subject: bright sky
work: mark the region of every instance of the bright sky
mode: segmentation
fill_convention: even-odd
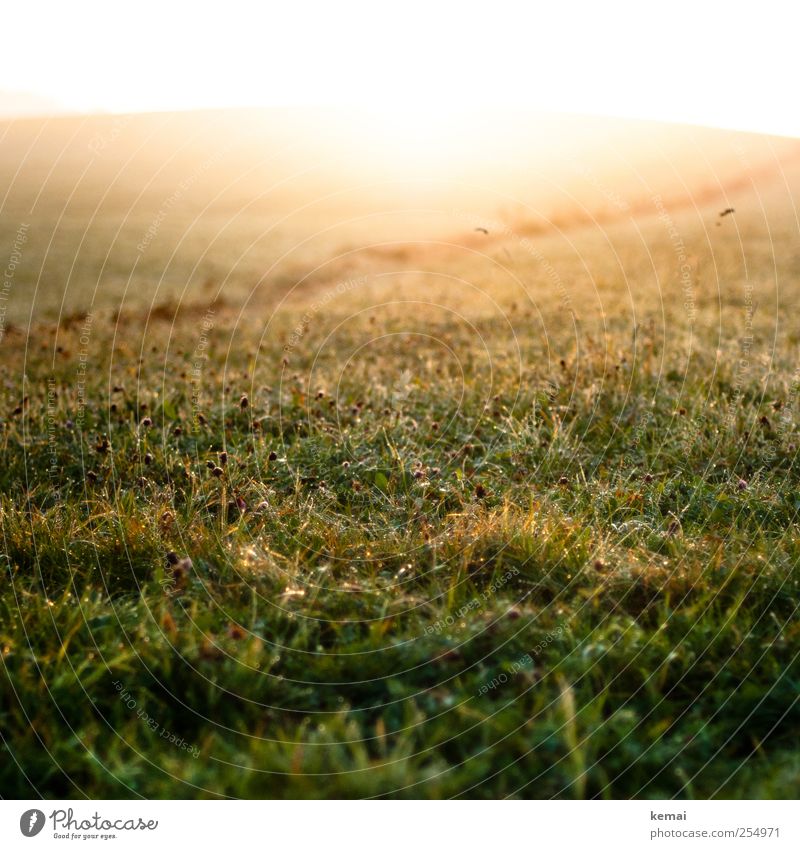
[[[384,110],[387,114],[425,116],[455,108],[493,106],[650,118],[800,136],[797,53],[800,14],[794,2],[645,2],[547,2],[376,0],[371,2],[287,0],[245,3],[234,0],[206,4],[143,0],[136,3],[25,0],[8,9],[0,69],[0,110],[25,112],[17,93],[31,94],[30,108],[40,112],[51,103],[70,111],[141,111],[253,105],[355,105]]]

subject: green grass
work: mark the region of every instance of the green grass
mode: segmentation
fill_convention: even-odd
[[[282,302],[254,284],[250,301],[233,285],[215,303],[213,284],[164,293],[152,311],[109,303],[90,278],[73,288],[60,320],[34,309],[31,326],[6,324],[0,373],[0,510],[3,581],[0,587],[0,784],[4,797],[450,797],[621,798],[796,797],[800,791],[798,620],[798,417],[796,244],[789,224],[766,231],[755,213],[711,230],[695,211],[674,217],[693,264],[693,323],[689,323],[671,235],[653,214],[636,224],[534,236],[535,252],[516,235],[464,236],[460,243],[342,251]],[[757,277],[754,312],[743,286]]]
[[[180,796],[620,797],[793,796],[798,791],[797,536],[798,489],[793,446],[766,426],[739,432],[771,411],[779,396],[743,398],[731,422],[722,374],[708,386],[666,382],[648,405],[647,359],[620,379],[614,371],[595,393],[597,368],[565,363],[563,387],[554,393],[499,368],[489,401],[478,380],[456,388],[458,374],[437,362],[436,343],[395,337],[379,355],[342,371],[338,356],[313,362],[336,318],[322,318],[284,367],[280,332],[263,345],[253,370],[258,337],[239,325],[232,348],[219,344],[203,366],[201,407],[193,412],[190,355],[197,324],[155,321],[150,338],[170,334],[170,352],[151,352],[137,371],[137,346],[106,316],[92,321],[85,408],[74,402],[81,324],[57,332],[70,354],[52,356],[45,325],[29,339],[27,404],[8,392],[2,449],[4,585],[0,618],[4,679],[0,724],[6,753],[0,770],[7,795]],[[336,352],[354,352],[375,330],[366,321],[336,337]],[[408,369],[413,391],[394,393],[386,386]],[[470,341],[457,326],[437,329],[466,351]],[[186,575],[167,561],[170,551],[193,562]],[[47,355],[33,348],[38,333],[48,341]],[[223,312],[214,332],[233,332]]]

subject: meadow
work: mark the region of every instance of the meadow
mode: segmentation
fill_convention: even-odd
[[[106,118],[53,129],[22,121],[7,129],[2,220],[4,286],[0,349],[0,508],[4,578],[0,592],[0,786],[6,798],[451,798],[796,798],[800,790],[798,619],[798,311],[800,299],[796,143],[715,134],[730,156],[709,162],[696,143],[620,174],[591,165],[571,174],[583,195],[510,207],[465,194],[341,200],[300,214],[307,191],[256,194],[245,165],[202,152],[167,171],[145,121]],[[91,167],[85,180],[68,143],[37,153],[36,140],[76,138]],[[114,146],[153,156],[149,165]]]

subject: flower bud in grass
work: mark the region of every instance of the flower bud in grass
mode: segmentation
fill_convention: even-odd
[[[230,638],[237,641],[241,640],[245,638],[246,634],[245,630],[239,625],[235,623],[230,623],[227,629],[227,633]]]
[[[188,557],[184,557],[179,559],[177,563],[173,565],[173,576],[179,584],[184,584],[193,568],[192,560]]]
[[[199,654],[202,659],[208,661],[218,661],[223,658],[223,654],[208,638],[200,645]]]

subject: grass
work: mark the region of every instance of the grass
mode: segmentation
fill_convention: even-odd
[[[795,798],[800,791],[798,621],[797,339],[790,323],[797,285],[789,241],[777,236],[781,304],[775,306],[764,233],[743,218],[742,231],[720,230],[710,251],[727,281],[714,280],[696,219],[679,220],[698,257],[692,323],[674,287],[674,255],[662,222],[645,224],[649,252],[639,251],[632,230],[608,229],[632,290],[614,277],[614,260],[589,229],[577,233],[583,256],[575,258],[556,238],[540,242],[564,281],[516,241],[421,248],[335,260],[323,277],[278,303],[196,292],[146,311],[91,306],[6,332],[0,394],[0,513],[2,524],[0,780],[5,797],[276,797]],[[762,272],[754,310],[737,255],[741,237]],[[370,276],[356,286],[335,288],[358,271]],[[513,285],[493,272],[501,253]],[[579,270],[588,256],[593,284]]]

